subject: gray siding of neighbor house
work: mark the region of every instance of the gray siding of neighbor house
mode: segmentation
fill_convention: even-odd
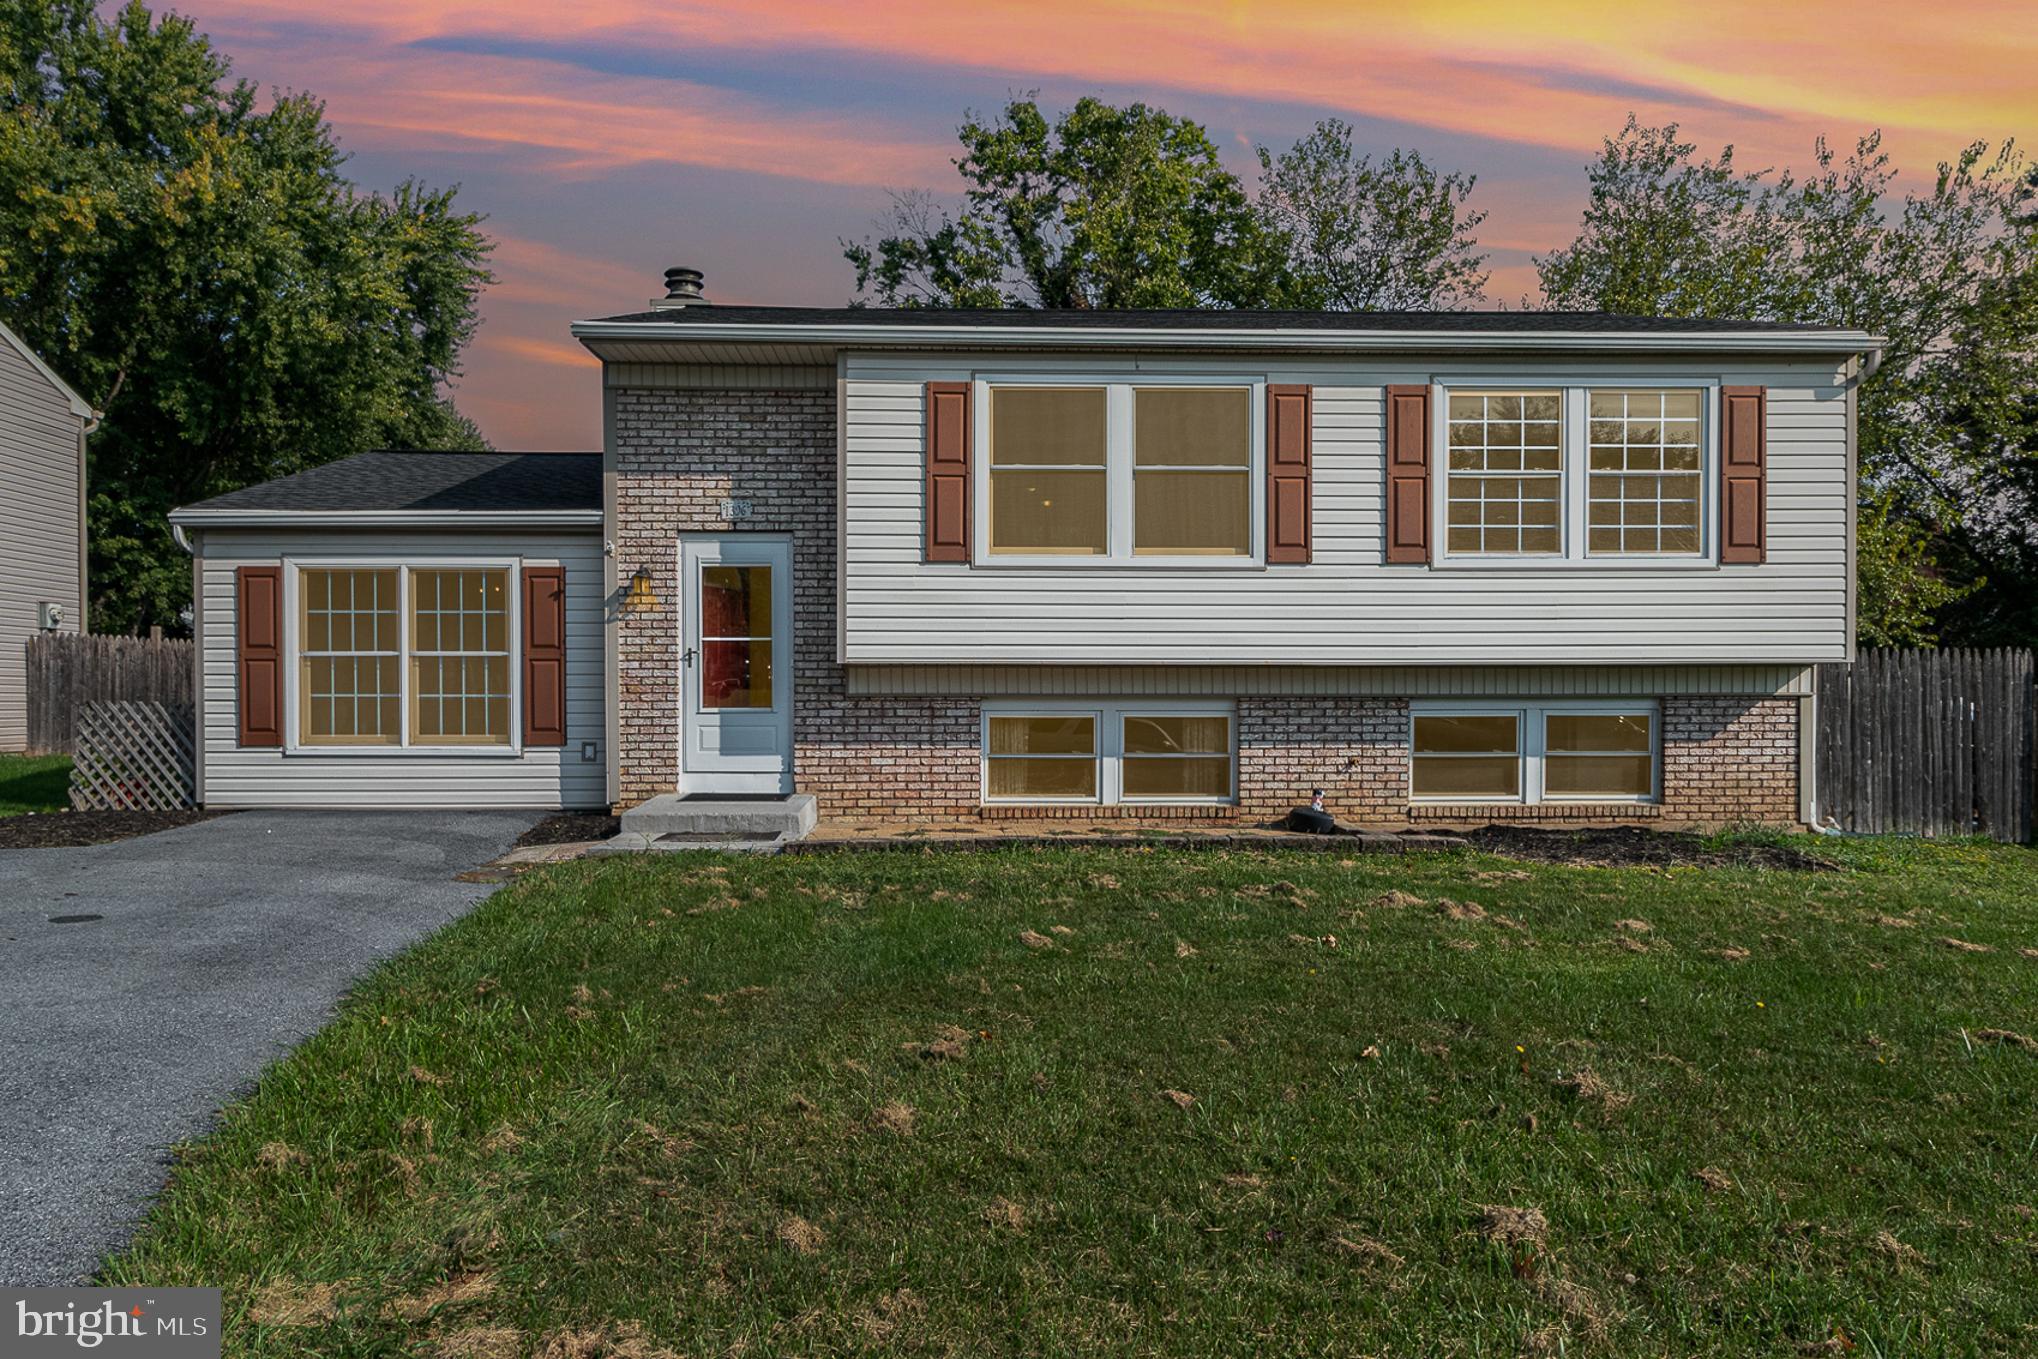
[[[547,530],[336,530],[205,529],[200,536],[200,734],[203,800],[208,807],[592,808],[606,805],[602,660],[603,560],[599,533]],[[235,571],[239,566],[313,564],[375,566],[512,562],[530,566],[562,565],[566,583],[567,740],[565,746],[524,748],[521,754],[493,751],[445,753],[244,748],[238,744],[236,656]],[[582,742],[596,742],[596,760],[582,760]],[[286,619],[286,639],[294,636],[294,620]]]
[[[46,600],[65,607],[64,631],[79,632],[83,619],[81,420],[68,397],[4,338],[0,338],[0,661],[0,752],[24,749],[27,733],[25,645],[37,630],[38,604]]]

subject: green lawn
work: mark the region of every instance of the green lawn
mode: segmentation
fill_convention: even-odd
[[[41,756],[0,755],[0,817],[67,810],[69,806],[68,790],[72,759],[63,755]]]
[[[366,983],[330,1028],[275,1068],[181,1164],[137,1245],[105,1268],[108,1282],[225,1286],[228,1354],[291,1356],[997,1355],[2032,1354],[2038,1341],[2038,1054],[2009,1031],[2038,1032],[2038,853],[1993,845],[1824,842],[1843,872],[1530,867],[1491,857],[1128,850],[609,860],[529,876]]]

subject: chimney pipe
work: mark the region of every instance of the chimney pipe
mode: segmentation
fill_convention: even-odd
[[[672,267],[664,271],[666,294],[663,299],[654,299],[651,305],[657,309],[675,309],[709,304],[702,294],[704,276],[701,270],[685,267]]]

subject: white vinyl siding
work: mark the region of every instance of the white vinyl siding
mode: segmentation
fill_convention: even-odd
[[[205,802],[212,807],[594,808],[605,804],[602,632],[603,564],[598,533],[427,530],[299,531],[207,530],[199,536],[202,559],[202,678],[201,750]],[[286,560],[394,568],[422,563],[498,567],[505,562],[564,566],[566,587],[567,741],[563,747],[390,750],[239,748],[236,742],[234,571],[240,565],[274,565]],[[581,746],[596,743],[596,760],[582,761]]]
[[[25,646],[37,631],[38,605],[45,600],[60,603],[66,612],[62,632],[79,632],[84,615],[81,570],[79,435],[82,423],[66,396],[8,342],[0,338],[0,543],[5,545],[0,557],[0,751],[20,751],[26,743],[27,723]]]
[[[1124,665],[1277,666],[1798,666],[1848,657],[1848,603],[1846,398],[1839,361],[1606,359],[1544,363],[1438,357],[1279,358],[1258,368],[1237,357],[948,355],[861,353],[844,358],[842,656],[850,666]],[[1309,566],[1098,564],[930,564],[922,561],[924,382],[1021,373],[1046,381],[1254,378],[1313,386],[1313,561]],[[1769,555],[1760,567],[1623,559],[1549,564],[1485,560],[1430,568],[1383,564],[1383,387],[1444,377],[1493,383],[1628,388],[1675,380],[1768,387]]]

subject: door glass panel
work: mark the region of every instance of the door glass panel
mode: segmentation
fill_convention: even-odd
[[[768,639],[704,640],[701,647],[702,677],[701,706],[705,709],[747,708],[766,709],[773,707],[772,642]]]
[[[701,705],[703,709],[749,708],[766,710],[774,705],[773,642],[772,634],[773,600],[772,568],[768,565],[704,565],[701,570]]]
[[[702,639],[769,639],[772,632],[772,569],[769,565],[702,567]]]

